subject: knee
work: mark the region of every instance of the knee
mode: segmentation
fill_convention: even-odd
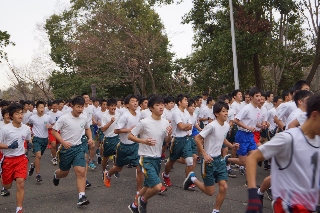
[[[40,153],[36,155],[36,159],[41,160],[42,156],[41,157],[41,153]]]
[[[192,157],[188,157],[185,159],[187,166],[193,166],[193,158]]]
[[[205,193],[205,194],[209,196],[213,196],[214,194],[214,189],[207,189]]]
[[[16,180],[17,187],[18,189],[23,190],[24,188],[24,179],[20,179],[19,177],[19,180]]]
[[[219,192],[224,194],[228,191],[227,190],[228,187],[226,183],[221,185],[220,184],[219,191]]]
[[[160,183],[158,184],[153,187],[155,191],[160,191],[162,187],[162,183]]]

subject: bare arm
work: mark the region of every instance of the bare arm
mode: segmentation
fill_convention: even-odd
[[[177,126],[180,130],[187,131],[192,129],[192,125],[188,123],[186,124],[185,124],[181,122],[177,124]]]
[[[288,126],[288,129],[293,128],[300,126],[300,124],[296,118],[295,120],[294,120],[291,122],[290,123]]]
[[[243,128],[253,132],[255,131],[255,127],[250,127],[245,125],[244,123],[239,120],[240,119],[235,118],[233,121],[235,124]]]
[[[257,163],[264,160],[264,158],[260,150],[258,149],[256,150],[255,150],[247,157],[246,164],[246,175],[248,183],[248,188],[256,188],[256,177]]]

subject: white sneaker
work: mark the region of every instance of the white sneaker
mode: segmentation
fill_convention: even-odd
[[[57,160],[58,159],[54,158],[50,161],[52,161],[53,165],[57,165]]]

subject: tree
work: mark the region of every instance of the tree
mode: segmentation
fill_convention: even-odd
[[[10,35],[6,32],[8,31],[1,31],[0,29],[0,59],[6,59],[7,59],[7,55],[4,51],[3,49],[7,46],[11,44],[11,45],[15,45],[14,43],[10,41]],[[0,61],[1,64],[1,60]]]

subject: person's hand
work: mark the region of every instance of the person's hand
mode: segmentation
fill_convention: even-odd
[[[262,203],[257,192],[257,188],[249,188],[248,191],[248,203],[246,211],[246,213],[262,213]]]
[[[18,141],[17,140],[13,142],[7,147],[10,149],[14,149],[18,148]]]
[[[65,142],[67,141],[63,142],[62,143],[62,144],[65,149],[68,149],[73,145],[69,142]]]
[[[208,163],[212,162],[213,160],[213,158],[207,154],[206,153],[202,156],[204,157],[204,161]]]
[[[239,150],[240,144],[238,143],[234,143],[232,146],[233,149]]]
[[[172,126],[168,126],[166,129],[167,134],[170,135],[172,134]]]
[[[147,138],[147,140],[146,138],[144,144],[151,146],[155,146],[156,144],[156,140],[155,140],[151,138]]]
[[[94,148],[94,143],[93,139],[88,139],[88,145],[91,146],[92,149],[92,145]]]
[[[255,132],[256,130],[256,128],[254,127],[248,127],[247,129],[252,132]]]
[[[110,122],[114,123],[113,122],[115,121],[115,117],[112,117]]]

